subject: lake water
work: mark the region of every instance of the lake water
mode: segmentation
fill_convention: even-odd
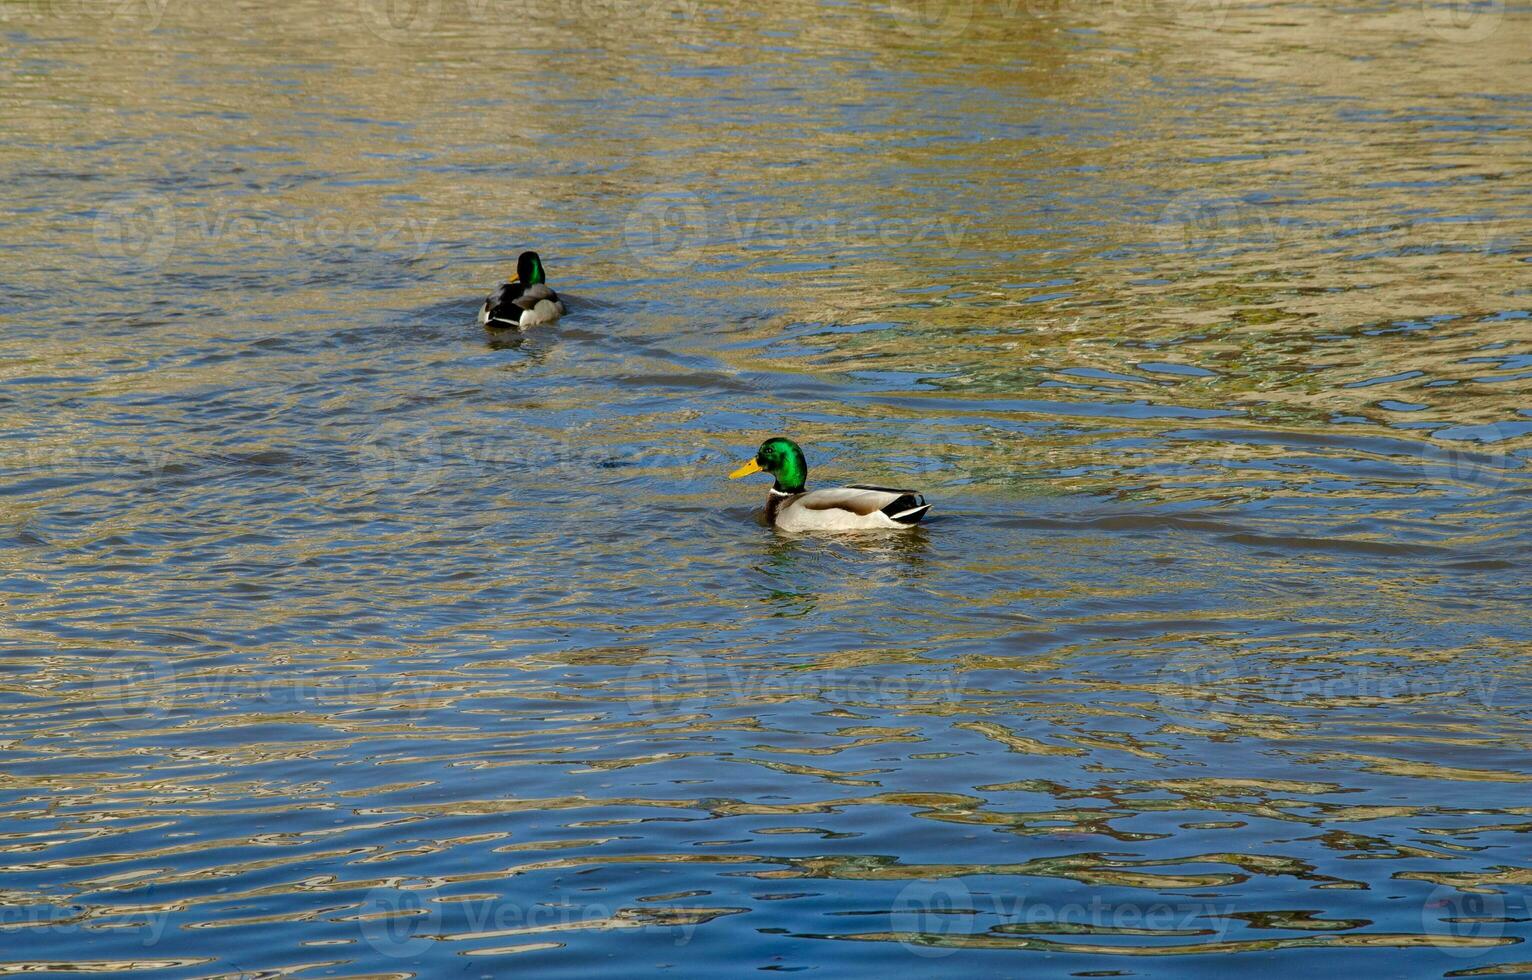
[[[967,976],[1477,976],[1532,971],[1532,625],[1526,555],[1532,543],[1532,9],[1523,2],[1365,4],[937,0],[916,4],[453,0],[251,3],[226,0],[0,0],[0,403],[5,429],[0,475],[0,973],[117,972],[143,977],[623,976],[757,970]],[[858,480],[918,486],[935,505],[929,523],[907,536],[791,537],[760,526],[766,482],[725,479],[765,436],[783,433],[807,447],[811,485]],[[478,301],[535,247],[572,313],[524,338],[490,337],[472,322]]]

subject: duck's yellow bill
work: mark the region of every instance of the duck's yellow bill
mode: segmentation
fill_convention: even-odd
[[[756,460],[752,459],[741,466],[729,474],[729,479],[741,478],[759,472],[763,469]]]

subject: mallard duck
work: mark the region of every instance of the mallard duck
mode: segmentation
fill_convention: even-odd
[[[556,293],[546,284],[544,271],[540,257],[535,251],[525,251],[518,257],[516,274],[513,280],[501,286],[485,300],[478,317],[479,324],[494,328],[515,327],[522,328],[555,322],[565,311],[565,306]]]
[[[755,457],[728,475],[733,479],[764,471],[776,479],[769,491],[765,514],[767,522],[777,528],[790,531],[910,528],[920,522],[930,507],[918,491],[862,485],[805,491],[807,466],[803,450],[789,438],[775,437],[762,442]]]

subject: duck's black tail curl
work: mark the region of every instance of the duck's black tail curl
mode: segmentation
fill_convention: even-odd
[[[930,505],[925,502],[921,493],[907,492],[883,508],[882,512],[892,520],[905,525],[913,525],[919,523],[930,509]]]

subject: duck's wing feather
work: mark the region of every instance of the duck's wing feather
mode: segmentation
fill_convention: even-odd
[[[523,288],[520,283],[513,282],[503,284],[487,297],[479,313],[479,323],[485,324],[495,321],[518,322],[522,309],[515,305],[515,300],[522,294]]]
[[[502,307],[508,310],[513,307],[522,311],[534,309],[541,302],[545,301],[562,306],[557,294],[544,284],[536,284],[523,288],[520,284],[512,283],[501,287],[495,306]]]
[[[897,491],[889,491],[877,488],[863,487],[842,487],[809,491],[793,501],[795,506],[821,511],[840,510],[862,516],[868,516],[878,512],[898,495]]]
[[[794,497],[780,509],[777,521],[779,525],[830,529],[864,527],[886,527],[916,524],[930,508],[918,491],[860,485],[814,490]]]
[[[520,282],[510,282],[500,285],[485,301],[493,308],[515,300],[523,294],[524,288]]]
[[[518,282],[505,283],[493,294],[487,298],[480,312],[479,319],[481,324],[504,324],[523,327],[555,321],[565,312],[565,308],[557,293],[545,284],[540,283],[526,286]]]
[[[878,493],[892,498],[878,510],[896,522],[904,524],[915,524],[921,520],[930,507],[924,500],[923,495],[918,491],[906,489],[854,484],[845,489]]]

